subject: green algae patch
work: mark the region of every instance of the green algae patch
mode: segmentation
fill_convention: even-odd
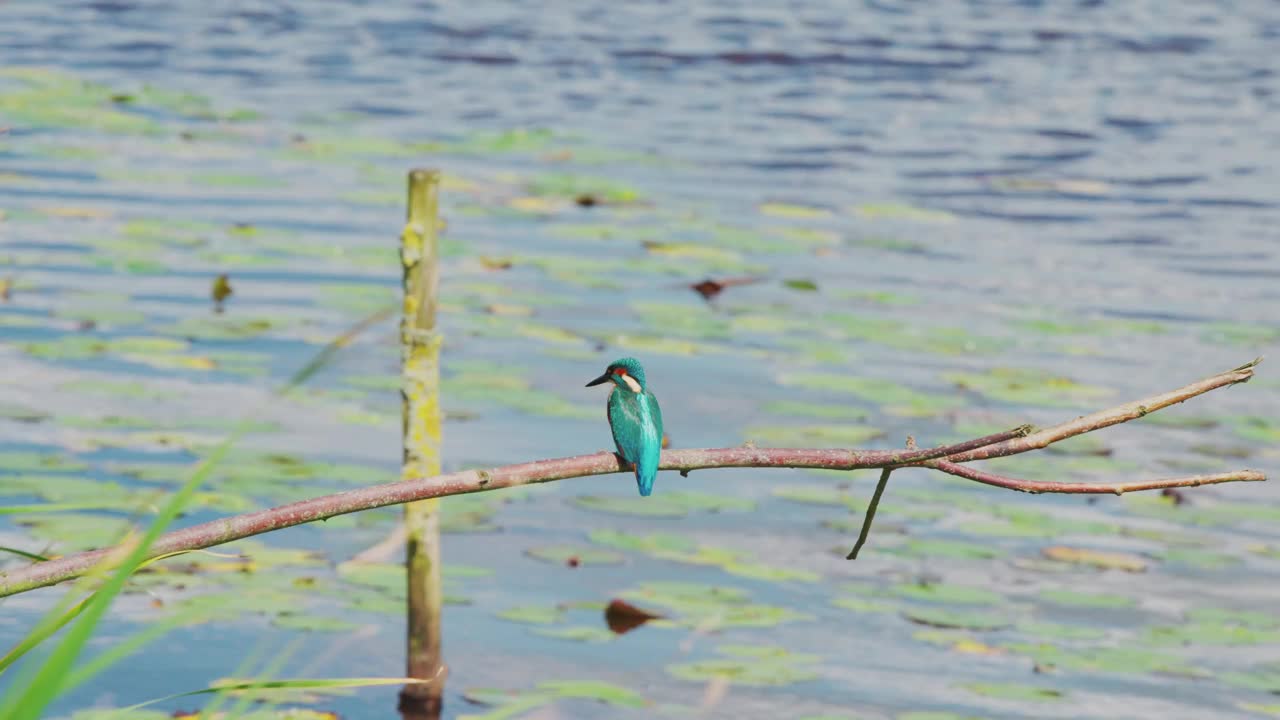
[[[821,578],[818,574],[807,570],[770,565],[751,561],[752,553],[701,544],[680,536],[664,534],[637,535],[613,530],[597,530],[590,533],[591,542],[617,549],[638,551],[655,558],[693,565],[713,566],[718,567],[731,574],[756,579],[783,582],[791,581],[816,582]]]
[[[715,648],[719,658],[690,663],[680,663],[666,667],[669,673],[680,679],[698,682],[721,680],[734,684],[761,687],[780,687],[817,679],[819,675],[813,666],[820,661],[820,657],[812,654],[793,653],[781,647],[770,646],[722,645]]]
[[[787,425],[753,426],[746,429],[744,433],[747,440],[761,446],[788,447],[845,447],[856,446],[884,435],[884,431],[878,428],[864,425],[811,424],[807,425]]]
[[[623,563],[625,559],[623,555],[612,551],[582,546],[560,545],[550,545],[530,548],[525,551],[526,556],[552,564],[575,567],[582,565],[617,565]]]
[[[1060,690],[1039,686],[1010,683],[967,683],[957,686],[976,694],[996,699],[1028,702],[1049,702],[1062,700],[1066,697],[1066,693]]]
[[[627,496],[607,496],[585,495],[572,499],[574,505],[582,509],[599,511],[613,514],[666,517],[680,517],[699,512],[715,513],[728,512],[746,512],[755,509],[755,503],[749,500],[722,495],[684,491],[668,491],[646,498]]]
[[[1136,607],[1137,603],[1134,599],[1128,596],[1106,593],[1094,593],[1064,588],[1047,588],[1039,592],[1039,597],[1042,601],[1058,605],[1086,608],[1109,609],[1129,608]]]
[[[783,385],[841,394],[847,394],[882,407],[886,413],[910,417],[929,416],[960,407],[963,401],[950,395],[924,393],[887,380],[832,373],[787,373],[780,378]]]
[[[958,387],[978,393],[992,399],[1011,404],[1044,407],[1077,407],[1090,404],[1106,398],[1114,394],[1108,389],[1079,383],[1069,378],[1045,371],[1021,368],[991,368],[983,373],[945,373],[942,377]]]
[[[748,592],[737,587],[686,582],[664,581],[651,581],[620,593],[622,598],[649,607],[657,606],[667,611],[665,620],[654,620],[655,624],[671,622],[684,627],[709,629],[714,628],[768,628],[788,623],[813,620],[813,616],[780,606],[755,603]]]
[[[467,689],[462,693],[465,699],[474,705],[494,707],[492,711],[481,714],[466,714],[458,716],[459,720],[507,720],[528,715],[533,711],[567,700],[589,701],[622,708],[642,708],[650,704],[641,695],[626,688],[606,682],[567,680],[541,683],[529,690],[505,690],[486,688]]]

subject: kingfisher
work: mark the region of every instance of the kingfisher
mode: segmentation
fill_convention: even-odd
[[[614,385],[607,404],[607,416],[618,453],[633,466],[640,495],[647,496],[651,494],[660,458],[663,435],[663,420],[656,397],[647,390],[644,370],[637,359],[626,357],[610,363],[603,374],[585,385],[589,387],[609,382]]]

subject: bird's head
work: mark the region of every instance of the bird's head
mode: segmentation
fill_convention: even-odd
[[[610,364],[602,375],[589,382],[586,386],[589,387],[612,381],[617,387],[634,392],[639,393],[645,389],[645,376],[643,368],[637,359],[628,357],[616,360]]]

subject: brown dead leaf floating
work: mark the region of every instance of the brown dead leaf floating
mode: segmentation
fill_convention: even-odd
[[[664,616],[648,612],[619,599],[612,599],[604,611],[606,624],[612,632],[619,635],[624,634],[654,619],[662,619]]]
[[[728,287],[751,284],[761,282],[764,278],[747,276],[743,277],[726,278],[718,280],[708,278],[698,283],[687,286],[708,301],[712,300]]]

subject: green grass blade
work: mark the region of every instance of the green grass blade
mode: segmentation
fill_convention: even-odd
[[[352,689],[422,683],[424,680],[408,678],[329,678],[307,679],[233,681],[219,683],[207,688],[175,694],[142,702],[119,710],[121,714],[140,709],[154,704],[182,698],[247,690],[286,689],[314,690],[331,689]]]
[[[0,708],[0,720],[37,720],[48,704],[67,688],[68,678],[82,677],[82,681],[92,675],[73,675],[72,669],[81,652],[107,610],[137,569],[156,560],[147,557],[152,544],[174,520],[235,444],[253,428],[253,421],[246,419],[240,421],[229,435],[200,463],[187,481],[159,511],[141,540],[129,550],[122,561],[114,553],[84,578],[86,584],[105,574],[108,578],[99,590],[67,609],[56,608],[4,658],[7,667],[74,620],[73,624],[43,664],[31,672],[24,682],[16,682],[10,687],[23,689],[10,691]],[[337,351],[346,346],[360,333],[391,314],[395,308],[388,307],[371,314],[322,348],[310,362],[294,374],[275,394],[285,395],[298,387],[324,367]],[[91,663],[94,675],[108,666]],[[127,654],[111,654],[111,662],[116,662]]]
[[[49,560],[50,558],[19,549],[5,546],[0,546],[0,552],[8,553],[36,561],[41,562]]]

